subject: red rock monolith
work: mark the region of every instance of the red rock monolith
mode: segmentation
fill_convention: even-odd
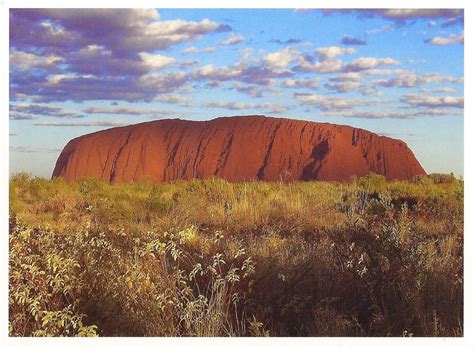
[[[348,181],[353,176],[364,176],[371,172],[383,175],[390,180],[406,180],[426,173],[405,142],[347,126],[262,116],[221,117],[208,121],[191,121],[176,119],[160,120],[104,130],[73,139],[64,148],[57,161],[52,177],[64,177],[67,181],[87,177],[94,177],[111,183],[122,182],[138,182],[151,179],[154,183],[193,178],[203,179],[212,176],[221,177],[233,182],[258,180],[269,181],[321,180],[328,181]]]

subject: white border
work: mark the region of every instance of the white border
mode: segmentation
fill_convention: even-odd
[[[1,229],[0,233],[1,253],[0,304],[1,308],[0,343],[2,347],[21,348],[82,348],[86,346],[96,348],[112,347],[173,348],[180,346],[204,348],[214,347],[243,348],[266,347],[312,347],[316,346],[345,348],[352,347],[361,348],[386,346],[393,347],[417,347],[421,346],[440,347],[459,347],[474,348],[473,327],[472,277],[473,273],[473,220],[473,186],[471,182],[473,173],[471,149],[474,149],[474,138],[469,137],[473,130],[472,105],[468,97],[465,101],[464,147],[465,161],[464,169],[465,187],[465,250],[464,311],[465,315],[464,328],[464,338],[264,338],[218,338],[214,339],[202,338],[100,338],[96,339],[66,338],[9,338],[7,333],[8,313],[8,302],[7,298],[8,286],[8,160],[8,85],[8,62],[8,9],[26,7],[91,8],[111,7],[120,8],[148,8],[152,7],[165,8],[337,8],[465,8],[465,62],[473,62],[472,45],[471,10],[473,1],[445,0],[420,1],[394,0],[382,1],[378,0],[344,1],[335,1],[320,3],[303,0],[283,1],[259,0],[230,0],[223,2],[204,0],[199,1],[179,0],[154,1],[140,0],[75,0],[66,2],[58,0],[33,1],[21,0],[0,2],[0,16],[1,58],[0,69],[2,80],[0,90],[2,117],[0,117],[0,150],[1,154],[0,181]],[[470,64],[465,65],[465,96],[472,96],[472,69]]]

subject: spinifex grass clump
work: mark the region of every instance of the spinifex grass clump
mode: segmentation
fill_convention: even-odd
[[[90,179],[67,183],[62,180],[49,181],[20,174],[10,180],[10,295],[9,331],[12,336],[381,336],[463,336],[463,182],[451,176],[435,175],[417,178],[409,182],[388,182],[379,176],[371,175],[346,184],[316,182],[280,183],[230,183],[216,178],[160,184],[127,184],[111,185]]]

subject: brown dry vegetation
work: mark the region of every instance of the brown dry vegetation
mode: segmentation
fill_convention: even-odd
[[[260,182],[232,184],[216,178],[160,184],[127,184],[111,185],[91,179],[67,183],[59,178],[52,181],[20,174],[10,179],[10,221],[9,332],[11,336],[396,336],[463,336],[463,182],[447,174],[419,177],[410,182],[386,182],[383,177],[372,175],[344,184],[319,182],[271,183]]]

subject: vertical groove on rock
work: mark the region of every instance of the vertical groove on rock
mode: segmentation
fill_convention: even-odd
[[[229,139],[221,154],[217,163],[216,168],[214,175],[218,175],[219,172],[224,168],[226,163],[227,163],[228,158],[233,141],[234,137],[233,133],[229,138]]]
[[[182,141],[183,137],[183,132],[182,130],[178,139],[174,144],[174,145],[171,150],[168,157],[168,166],[172,166],[171,165],[175,159]],[[170,137],[171,139],[171,136]]]
[[[203,137],[206,132],[204,131],[202,132],[201,133],[199,139],[199,143],[196,149],[196,152],[192,166],[192,175],[193,177],[196,176],[196,167],[198,159],[198,158],[200,155],[201,148],[203,143],[205,139],[205,137]],[[208,138],[209,140],[209,137]]]
[[[201,165],[202,161],[204,160],[206,155],[206,151],[213,137],[209,136],[206,143],[202,149],[202,152],[201,150],[200,155],[198,161],[196,165],[196,168]],[[198,173],[197,171],[196,169],[196,173]]]
[[[355,146],[356,146],[358,141],[359,135],[359,133],[357,129],[354,129],[352,133],[352,145]]]
[[[303,127],[301,129],[299,142],[300,150],[300,155],[304,154],[303,153],[303,138],[304,132],[309,123],[305,123]]]
[[[102,168],[101,175],[100,174],[100,179],[104,179],[105,169],[106,169],[108,164],[111,157],[110,155],[112,150],[112,145],[113,147],[114,142],[111,142],[108,148],[107,157],[105,162]],[[109,178],[110,180],[110,175]]]
[[[280,124],[279,122],[272,133],[268,147],[266,152],[265,155],[262,166],[260,168],[257,173],[257,178],[260,180],[264,180],[264,177],[265,169],[268,165],[268,163],[276,136],[278,131],[281,126],[281,122]]]
[[[116,155],[113,160],[111,170],[109,182],[112,183],[114,182],[116,173],[116,166],[118,159],[126,145],[127,145],[130,139],[131,135],[133,131],[131,130],[130,130],[127,136],[126,140],[123,145],[119,148]]]
[[[140,164],[143,164],[144,162],[144,151],[145,141],[143,141],[140,148],[139,156],[140,162],[136,164],[134,174],[132,178],[133,183],[134,182],[136,178],[138,170],[140,166]]]

